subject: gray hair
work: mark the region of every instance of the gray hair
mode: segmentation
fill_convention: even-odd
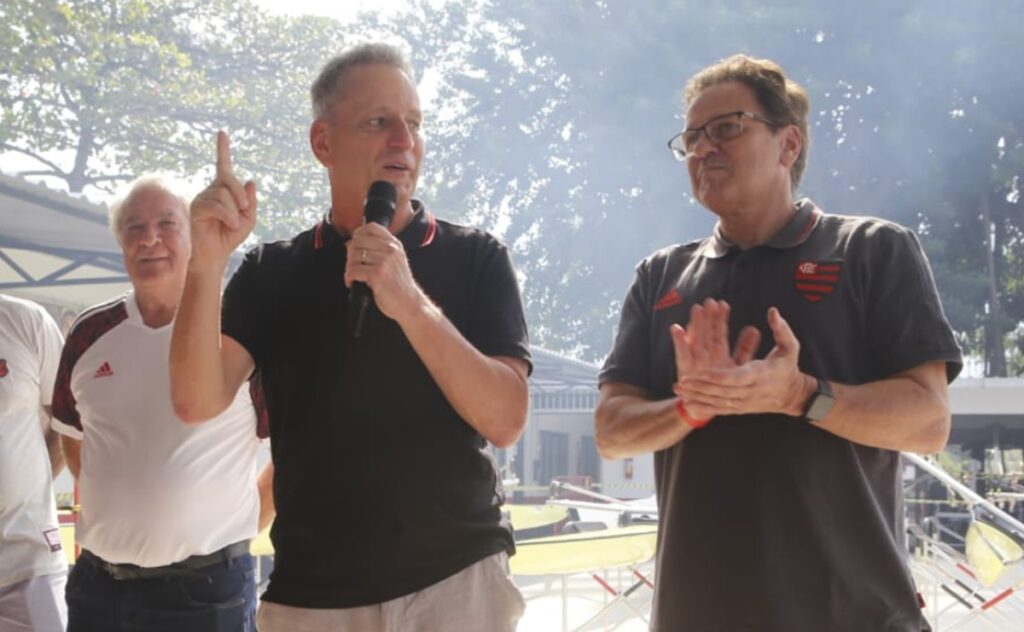
[[[398,47],[384,43],[365,43],[353,47],[334,57],[327,62],[312,85],[310,92],[314,119],[324,118],[329,112],[331,106],[339,96],[342,90],[342,80],[346,72],[356,66],[376,64],[390,65],[402,71],[412,80],[413,76],[412,68],[402,51]]]
[[[120,230],[122,226],[125,207],[138,192],[145,189],[156,189],[166,192],[180,202],[182,213],[186,220],[189,218],[189,204],[191,196],[186,193],[187,189],[186,185],[173,177],[156,174],[147,174],[137,178],[122,188],[116,198],[109,206],[108,219],[110,228],[116,240],[120,243]]]

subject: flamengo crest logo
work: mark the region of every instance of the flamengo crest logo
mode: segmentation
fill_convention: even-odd
[[[6,359],[0,359],[0,378],[3,378],[7,376],[9,372]]]
[[[832,292],[839,282],[842,265],[840,262],[825,262],[803,261],[796,265],[794,281],[797,291],[809,302],[816,303]]]

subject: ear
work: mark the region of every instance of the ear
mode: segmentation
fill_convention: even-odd
[[[323,166],[329,167],[331,163],[331,150],[328,135],[328,127],[326,122],[322,119],[316,119],[312,124],[309,132],[311,149],[314,155]]]
[[[803,138],[798,126],[794,125],[788,125],[780,133],[782,144],[780,155],[780,163],[787,169],[791,168],[799,156],[803,146]]]

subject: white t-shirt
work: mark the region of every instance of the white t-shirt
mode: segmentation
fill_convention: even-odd
[[[42,307],[26,300],[0,295],[0,588],[37,576],[66,571],[67,565],[60,543],[58,522],[52,488],[51,466],[44,437],[50,419],[42,407],[49,404],[61,351],[62,339],[56,323]]]
[[[193,555],[206,554],[257,534],[259,503],[257,488],[257,419],[247,386],[242,386],[230,407],[217,417],[199,425],[186,425],[175,416],[171,402],[168,361],[172,324],[153,329],[143,323],[133,292],[83,313],[70,330],[58,373],[53,399],[54,429],[82,441],[79,487],[82,512],[76,528],[78,544],[106,561],[150,567],[166,565]]]

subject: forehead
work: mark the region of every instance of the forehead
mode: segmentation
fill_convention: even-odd
[[[743,111],[762,114],[762,110],[752,89],[743,83],[735,81],[726,81],[709,86],[700,92],[687,109],[685,119],[688,128],[699,127],[713,117],[730,112]]]
[[[139,221],[170,216],[181,218],[185,218],[185,212],[181,200],[168,192],[158,187],[145,187],[134,191],[122,206],[121,222],[123,226],[133,221]]]
[[[388,109],[419,113],[420,104],[416,87],[408,76],[399,68],[386,64],[367,64],[353,67],[346,71],[341,83],[342,87],[341,92],[336,98],[335,103],[339,110],[354,112],[375,109]]]

